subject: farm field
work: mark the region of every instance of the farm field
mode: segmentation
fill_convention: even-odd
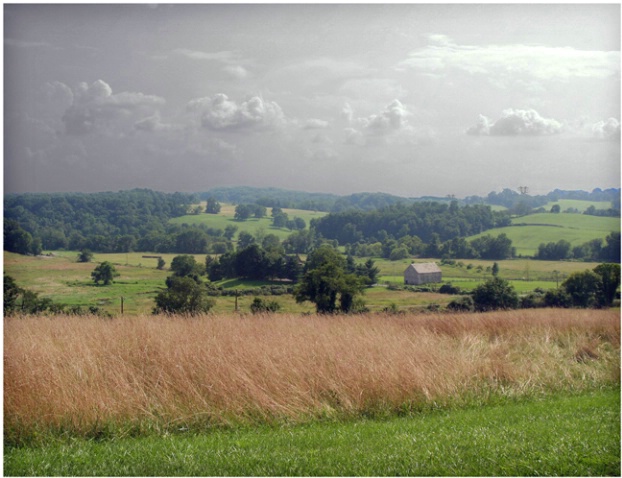
[[[145,315],[106,320],[95,317],[9,317],[4,319],[4,473],[11,475],[241,475],[534,475],[618,475],[620,471],[620,327],[618,310],[552,310],[541,309],[481,314],[375,315],[342,317],[290,314],[241,317],[229,314],[188,318]]]
[[[109,254],[94,254],[92,263],[76,263],[77,251],[54,251],[52,256],[24,256],[4,251],[4,270],[15,279],[20,286],[38,293],[43,297],[51,298],[55,302],[85,307],[94,306],[113,314],[119,314],[121,307],[121,296],[124,301],[124,314],[149,314],[154,306],[154,298],[170,273],[168,267],[176,254],[127,253]],[[553,288],[572,272],[595,268],[596,263],[540,261],[524,259],[498,261],[500,268],[500,277],[510,280],[519,293],[526,293],[538,287],[545,289]],[[393,304],[400,309],[421,309],[434,304],[444,306],[452,300],[452,296],[435,293],[418,293],[388,290],[385,286],[366,289],[363,299],[370,311],[380,311]],[[450,282],[468,291],[491,276],[493,261],[465,260],[450,264],[439,264],[443,272],[443,282]],[[411,260],[392,261],[381,259],[374,259],[380,270],[379,285],[403,285],[403,273]],[[120,275],[111,286],[94,286],[89,273],[102,261],[108,261],[114,264]],[[270,298],[279,303],[282,312],[301,313],[314,311],[314,305],[308,302],[297,304],[291,294]],[[271,284],[269,282],[225,280],[215,283],[223,288],[240,290]],[[220,313],[235,311],[235,297],[217,297],[213,312]],[[248,312],[253,299],[253,295],[243,295],[238,298],[238,310]],[[166,261],[165,271],[156,269],[156,259],[142,257],[146,255],[159,255]],[[204,264],[206,255],[200,254],[194,256],[198,263]]]
[[[605,201],[590,201],[582,200],[562,199],[558,201],[551,202],[544,206],[545,210],[550,210],[552,206],[559,205],[562,212],[570,208],[575,209],[582,213],[590,207],[592,206],[596,209],[601,209],[606,210],[612,207],[611,202]]]
[[[477,235],[467,238],[468,241],[487,234],[496,237],[504,232],[511,240],[518,256],[534,256],[540,243],[556,242],[562,239],[567,240],[573,246],[577,246],[594,239],[600,238],[604,239],[611,231],[620,232],[620,218],[590,216],[579,214],[561,213],[557,214],[547,213],[543,213],[513,218],[511,226],[489,230]]]
[[[235,209],[234,205],[222,203],[220,214],[209,214],[187,215],[171,219],[170,222],[174,224],[187,224],[192,225],[203,224],[209,227],[224,230],[227,226],[232,225],[238,227],[235,238],[242,230],[254,235],[260,232],[267,234],[275,234],[282,240],[288,237],[293,232],[286,228],[277,228],[272,226],[272,219],[270,215],[271,208],[267,208],[267,216],[259,219],[255,218],[250,218],[244,221],[237,221],[234,219]],[[297,217],[302,218],[308,227],[312,219],[323,217],[328,213],[322,212],[282,208],[283,212],[287,213],[290,219]],[[201,202],[201,207],[205,210],[205,202]]]

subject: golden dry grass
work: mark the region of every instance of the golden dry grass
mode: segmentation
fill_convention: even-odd
[[[374,315],[338,317],[286,315],[240,317],[225,315],[191,318],[142,315],[108,320],[91,317],[12,317],[4,319],[4,412],[5,438],[16,440],[50,428],[85,434],[108,422],[129,429],[146,425],[161,430],[184,425],[217,425],[278,420],[303,421],[314,417],[363,415],[374,412],[415,409],[435,403],[483,403],[491,396],[524,396],[562,390],[581,390],[620,382],[620,320],[618,311],[568,310],[532,310],[482,314],[407,316]]]

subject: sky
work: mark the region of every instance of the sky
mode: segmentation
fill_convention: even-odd
[[[620,4],[148,4],[5,4],[4,9],[4,192],[88,192],[146,188],[167,192],[199,192],[222,186],[269,187],[344,195],[359,192],[382,192],[408,197],[456,195],[462,197],[527,186],[531,194],[545,194],[553,189],[588,190],[620,186]]]

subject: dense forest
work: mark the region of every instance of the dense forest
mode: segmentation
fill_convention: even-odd
[[[361,241],[370,242],[381,240],[388,235],[397,240],[405,236],[417,236],[427,244],[436,233],[441,241],[478,234],[492,228],[510,225],[510,217],[505,213],[493,212],[489,206],[478,205],[459,207],[458,202],[453,200],[450,205],[434,202],[415,203],[407,206],[400,204],[365,212],[354,210],[331,214],[313,221],[313,228],[325,238],[338,240],[340,244],[353,243]]]
[[[136,189],[128,191],[93,193],[20,194],[6,195],[4,199],[4,228],[5,250],[24,253],[30,247],[49,250],[66,249],[75,250],[88,249],[99,252],[126,252],[132,250],[151,250],[156,241],[155,237],[163,237],[182,232],[172,230],[168,222],[171,218],[187,214],[189,206],[198,200],[196,195],[178,193],[167,194],[144,189]],[[175,239],[168,237],[168,243]]]

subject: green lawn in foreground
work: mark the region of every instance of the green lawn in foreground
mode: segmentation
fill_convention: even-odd
[[[54,440],[41,447],[7,448],[4,454],[4,474],[11,476],[369,476],[605,476],[620,476],[620,393],[618,389],[584,393],[576,396],[560,396],[463,409],[426,411],[410,417],[395,417],[384,420],[359,420],[348,422],[316,422],[300,426],[253,427],[193,435],[191,431],[179,431],[173,435],[107,440]]]

